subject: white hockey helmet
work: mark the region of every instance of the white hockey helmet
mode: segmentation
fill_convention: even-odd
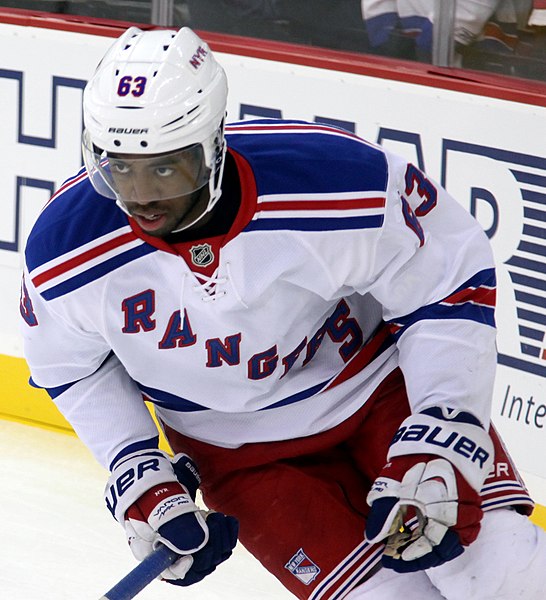
[[[164,154],[179,157],[188,152],[193,171],[178,194],[188,194],[201,188],[208,183],[210,196],[205,212],[209,211],[219,198],[225,153],[224,126],[227,98],[227,79],[224,71],[215,59],[207,44],[190,29],[144,31],[132,26],[114,43],[102,59],[84,91],[83,102],[84,128],[82,145],[85,164],[92,184],[101,195],[115,199],[124,208],[122,195],[113,177],[109,159],[130,155],[131,160],[145,160]]]

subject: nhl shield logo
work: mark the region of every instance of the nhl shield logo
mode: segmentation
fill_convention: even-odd
[[[288,570],[301,581],[306,585],[309,585],[317,576],[320,572],[320,568],[306,555],[301,547],[288,562],[284,567]]]
[[[210,265],[214,260],[214,254],[211,245],[207,243],[196,245],[191,247],[190,251],[192,263],[196,266],[200,267],[204,267]]]

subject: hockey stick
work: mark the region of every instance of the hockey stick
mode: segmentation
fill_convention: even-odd
[[[131,600],[156,578],[167,568],[177,560],[181,556],[162,544],[158,549],[149,555],[103,596],[98,600]]]

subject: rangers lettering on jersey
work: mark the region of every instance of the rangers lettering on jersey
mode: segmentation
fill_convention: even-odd
[[[341,344],[338,351],[344,362],[348,362],[363,345],[363,333],[356,319],[350,316],[350,309],[345,300],[341,300],[332,313],[323,324],[309,339],[304,338],[296,348],[285,356],[279,357],[276,345],[253,355],[248,360],[248,378],[258,380],[271,375],[276,369],[280,360],[283,370],[281,377],[285,376],[301,356],[303,365],[308,364],[318,351],[326,335],[335,343]],[[150,289],[123,300],[121,307],[124,317],[123,333],[134,334],[153,331],[157,325],[154,315],[156,310],[155,291]],[[207,352],[206,366],[210,368],[219,367],[223,365],[238,365],[241,361],[241,350],[242,334],[238,332],[223,338],[209,338],[204,341],[204,346]],[[158,344],[158,349],[171,349],[192,346],[199,340],[193,330],[187,310],[182,314],[177,310],[172,313]]]

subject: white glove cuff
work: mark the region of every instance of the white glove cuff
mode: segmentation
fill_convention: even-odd
[[[113,468],[105,488],[105,499],[107,506],[118,522],[123,525],[125,513],[130,506],[148,490],[158,485],[170,482],[178,482],[173,470],[170,458],[165,452],[158,450],[146,450],[136,452],[123,457]]]
[[[443,420],[428,415],[414,414],[404,420],[394,437],[388,453],[388,460],[400,456],[415,454],[430,454],[442,457],[454,465],[472,488],[479,493],[494,463],[494,448],[492,440],[486,431],[477,425],[450,420]]]

